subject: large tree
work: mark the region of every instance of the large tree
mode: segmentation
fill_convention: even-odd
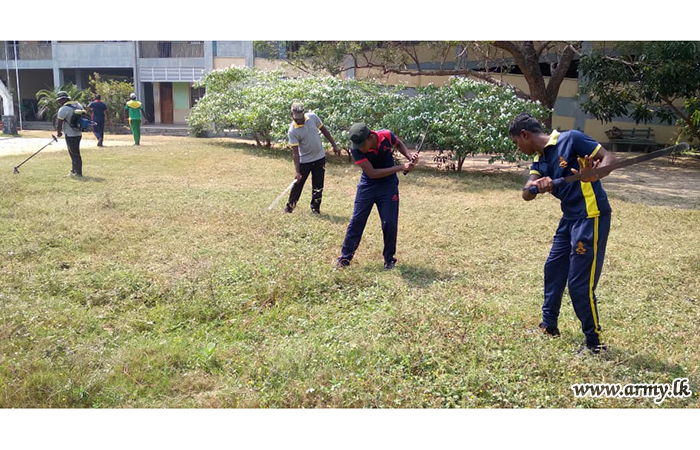
[[[611,121],[615,118],[631,116],[637,123],[657,120],[670,124],[676,122],[685,138],[700,142],[700,42],[657,41],[653,42],[619,42],[611,49],[596,51],[582,59],[580,68],[584,80],[580,88],[581,93],[589,96],[582,104],[582,110],[605,122]]]
[[[529,85],[529,94],[511,85],[518,97],[539,102],[551,111],[556,101],[560,87],[575,58],[580,52],[582,44],[579,40],[575,42],[496,41],[490,42],[450,41],[302,41],[290,43],[285,47],[269,42],[256,42],[256,48],[273,56],[285,56],[289,63],[301,70],[308,71],[324,70],[333,75],[349,70],[368,69],[378,70],[382,73],[413,76],[438,76],[461,75],[478,79],[501,86],[508,85],[498,76],[517,67]],[[545,118],[546,125],[551,126],[551,115]],[[431,56],[431,61],[426,61],[424,57],[427,51]],[[549,65],[549,71],[542,71],[542,64]]]

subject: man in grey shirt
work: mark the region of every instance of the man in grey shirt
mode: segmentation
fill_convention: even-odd
[[[84,108],[79,102],[70,102],[70,98],[64,90],[57,93],[57,101],[61,106],[57,114],[57,136],[60,137],[65,134],[65,139],[72,162],[72,169],[68,176],[77,177],[82,177],[82,161],[80,153],[80,142],[82,137],[82,133],[79,126],[75,128],[71,126],[71,120],[76,110],[84,110]]]
[[[340,150],[330,133],[322,123],[319,117],[311,112],[305,113],[304,106],[298,102],[294,102],[291,108],[291,112],[293,120],[288,131],[288,140],[291,147],[296,171],[296,179],[284,212],[291,213],[295,208],[309,174],[312,174],[312,192],[311,209],[313,214],[320,214],[320,208],[324,184],[325,164],[325,153],[319,132],[320,131],[331,144],[335,154],[340,156]]]

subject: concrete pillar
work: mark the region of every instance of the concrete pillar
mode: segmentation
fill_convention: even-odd
[[[153,85],[154,107],[154,115],[155,123],[161,123],[160,98],[160,82],[154,82]]]
[[[139,41],[134,41],[134,47],[133,52],[134,56],[133,61],[133,85],[138,99],[143,103],[143,90],[140,85],[138,71],[138,66],[140,54],[140,48]]]
[[[254,63],[255,57],[254,50],[253,41],[244,41],[244,47],[245,63],[246,67],[254,67]]]
[[[75,69],[76,88],[80,89],[84,89],[83,80],[82,82],[83,70],[81,69]]]
[[[52,45],[52,59],[53,81],[54,87],[61,87],[64,83],[64,79],[62,71],[59,67],[58,63],[57,52],[57,41],[51,41]]]
[[[2,130],[3,134],[10,135],[18,135],[17,118],[15,115],[2,115],[2,122],[3,128]]]
[[[214,45],[213,41],[204,41],[204,69],[205,73],[212,71],[214,66]]]

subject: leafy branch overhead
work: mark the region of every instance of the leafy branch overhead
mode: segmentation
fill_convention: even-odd
[[[682,138],[700,142],[700,42],[659,41],[655,42],[625,42],[616,44],[614,52],[599,50],[582,59],[580,68],[584,81],[580,88],[580,94],[588,96],[582,104],[582,110],[602,121],[609,122],[616,118],[630,116],[638,123],[660,122],[670,124],[676,123],[680,129]]]
[[[336,75],[352,70],[359,72],[375,71],[384,75],[392,74],[406,76],[465,76],[503,87],[510,87],[519,98],[537,101],[552,110],[562,83],[570,71],[573,61],[581,54],[582,42],[495,41],[491,42],[457,41],[299,41],[282,44],[278,42],[256,42],[256,49],[260,55],[284,59],[299,70],[309,73],[321,72]],[[502,75],[516,70],[523,75],[528,85],[529,93],[504,81]],[[552,117],[546,117],[545,122],[550,126]]]

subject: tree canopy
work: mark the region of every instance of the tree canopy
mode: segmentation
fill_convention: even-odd
[[[581,60],[580,68],[583,79],[579,93],[589,96],[582,104],[582,109],[602,121],[609,122],[618,117],[630,116],[638,123],[648,123],[655,120],[670,124],[676,123],[681,131],[681,137],[700,143],[700,42],[655,41],[651,42],[623,42],[616,44],[613,52],[598,50]]]

